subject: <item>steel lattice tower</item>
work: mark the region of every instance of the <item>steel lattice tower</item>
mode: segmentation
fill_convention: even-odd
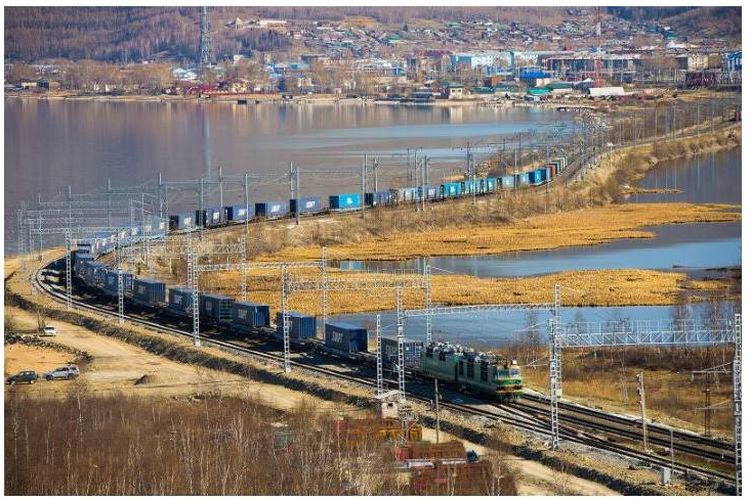
[[[199,58],[199,67],[204,68],[211,65],[213,58],[213,50],[210,32],[210,25],[208,15],[208,7],[201,7],[201,28],[200,35]]]

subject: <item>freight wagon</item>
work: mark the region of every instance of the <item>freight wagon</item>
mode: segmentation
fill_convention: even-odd
[[[323,209],[320,197],[303,197],[298,200],[296,199],[290,199],[290,213],[296,214],[299,209],[299,214],[311,214],[320,213]]]
[[[231,304],[231,325],[236,328],[245,331],[256,328],[267,327],[270,325],[270,314],[268,305],[257,304],[243,301],[238,301]]]
[[[352,193],[348,194],[329,195],[329,209],[333,211],[346,211],[361,208],[361,202],[362,202],[360,194]]]
[[[254,207],[251,205],[236,205],[232,206],[224,206],[225,217],[228,222],[243,222],[253,218],[254,214],[253,211]]]
[[[325,324],[325,347],[335,352],[340,352],[344,354],[349,354],[367,351],[368,345],[368,333],[366,329],[358,326],[340,322],[330,322]]]
[[[275,201],[273,202],[263,202],[255,204],[255,213],[257,217],[262,217],[268,219],[272,219],[285,216],[289,213],[289,209],[287,203],[283,201]]]
[[[234,301],[231,297],[213,294],[201,294],[199,297],[199,310],[201,319],[212,322],[231,321],[232,317],[231,307]]]
[[[150,307],[158,307],[165,303],[166,285],[162,282],[157,280],[145,278],[135,278],[133,282],[132,301],[138,304]]]
[[[169,301],[167,306],[170,311],[176,314],[189,317],[193,314],[192,310],[193,302],[193,289],[186,287],[169,287]]]
[[[317,322],[316,317],[293,311],[288,311],[288,316],[289,338],[293,340],[311,339],[316,337]],[[283,338],[283,320],[282,313],[277,313],[276,318],[276,337],[280,339]]]

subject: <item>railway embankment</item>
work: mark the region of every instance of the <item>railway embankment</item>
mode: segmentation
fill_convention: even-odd
[[[602,157],[595,167],[585,173],[584,180],[580,183],[582,189],[591,190],[594,196],[603,203],[619,202],[651,169],[658,168],[659,164],[666,161],[692,157],[704,154],[740,147],[742,131],[741,123],[735,123],[728,126],[709,130],[690,137],[662,138],[651,143],[623,147],[609,152]]]

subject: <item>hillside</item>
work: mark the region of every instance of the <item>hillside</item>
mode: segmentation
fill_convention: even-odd
[[[5,7],[5,47],[7,60],[37,61],[50,58],[89,59],[120,63],[151,59],[174,60],[195,59],[198,48],[199,28],[199,9],[195,7]],[[263,18],[283,19],[295,22],[295,29],[314,33],[318,22],[367,21],[368,28],[400,31],[405,24],[432,23],[431,28],[444,31],[448,39],[455,39],[455,33],[443,28],[448,21],[492,21],[499,24],[513,25],[537,38],[540,32],[551,31],[567,23],[587,26],[594,22],[595,9],[573,9],[558,7],[361,7],[211,7],[210,14],[215,54],[220,58],[250,51],[266,51],[287,50],[295,46],[307,48],[304,42],[292,39],[286,34],[290,28],[254,27],[250,29],[235,29],[226,25],[238,18],[244,20]],[[614,7],[602,13],[602,17],[615,16],[628,22],[655,21],[670,25],[677,34],[691,39],[720,37],[735,40],[739,45],[741,36],[741,9],[737,7],[667,7]]]

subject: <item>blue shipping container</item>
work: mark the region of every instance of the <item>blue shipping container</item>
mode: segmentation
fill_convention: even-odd
[[[199,298],[199,310],[201,318],[214,321],[231,320],[231,306],[235,299],[226,296],[210,294],[201,294]]]
[[[325,345],[330,348],[343,352],[350,353],[367,351],[368,336],[367,329],[342,322],[330,322],[325,325]]]
[[[287,202],[281,201],[277,201],[273,202],[264,202],[255,204],[255,214],[260,217],[273,218],[285,216],[289,212]]]
[[[443,198],[450,197],[455,197],[461,195],[461,183],[445,183],[440,186],[441,191],[441,195]]]
[[[529,175],[526,173],[521,173],[523,174],[518,174],[514,175],[514,177],[516,181],[516,186],[527,185],[529,184]]]
[[[169,230],[180,230],[189,229],[195,227],[195,213],[187,212],[170,215]]]
[[[289,335],[290,339],[295,339],[314,338],[316,335],[317,322],[314,316],[305,315],[299,312],[289,311],[288,313],[289,329]],[[282,313],[277,313],[276,318],[276,333],[278,337],[283,338],[283,320]]]
[[[196,221],[204,226],[215,226],[226,222],[224,207],[210,207],[212,208],[207,208],[202,211],[198,210],[196,212]]]
[[[298,203],[299,205],[299,214],[307,214],[316,213],[322,210],[322,205],[320,197],[304,197],[299,200],[299,204],[297,199],[290,199],[290,211],[296,215]]]
[[[503,189],[511,189],[515,187],[515,179],[513,175],[507,175],[500,178],[499,179]]]
[[[496,178],[485,178],[484,181],[485,188],[485,192],[491,192],[495,191],[496,187]]]
[[[268,327],[270,323],[270,314],[268,305],[258,304],[240,301],[236,302],[231,305],[232,326],[243,327]]]
[[[224,209],[226,216],[226,221],[232,221],[236,222],[241,221],[245,221],[253,217],[253,212],[254,206],[251,204],[248,206],[244,205],[225,206]]]
[[[113,296],[117,296],[119,292],[118,279],[118,271],[110,269],[105,272],[105,277],[104,292],[109,295]],[[123,292],[127,293],[132,290],[133,280],[133,274],[123,271],[122,273],[123,287]]]
[[[173,287],[169,289],[169,299],[168,308],[177,313],[192,316],[192,307],[193,303],[192,296],[192,289],[187,287]]]
[[[362,207],[361,206],[361,198],[360,194],[352,193],[347,194],[329,195],[329,208],[332,210],[350,210]]]
[[[133,282],[133,293],[132,297],[135,302],[151,306],[157,306],[165,302],[165,295],[166,287],[163,282],[157,280],[145,278],[136,278]]]
[[[423,342],[409,339],[404,339],[404,358],[406,367],[418,367],[420,364],[421,353],[423,348]],[[381,345],[382,356],[386,363],[397,363],[398,355],[398,346],[397,339],[383,337]]]
[[[365,193],[365,202],[366,206],[371,206],[388,205],[392,203],[393,197],[393,193],[390,191],[379,191],[377,192]]]

